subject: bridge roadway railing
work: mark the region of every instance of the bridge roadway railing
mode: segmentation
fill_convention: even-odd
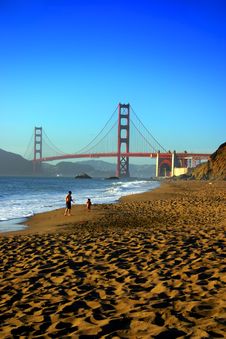
[[[53,161],[65,159],[87,158],[96,158],[117,157],[119,153],[115,152],[110,152],[108,153],[102,153],[80,154],[66,154],[58,156],[44,157],[37,159],[33,161],[40,162]],[[172,152],[162,153],[152,153],[147,152],[143,153],[139,152],[123,152],[125,153],[120,153],[121,156],[126,157],[140,157],[153,158],[157,158],[157,155],[159,154],[159,158],[168,158],[168,159],[172,158]],[[210,154],[204,153],[190,153],[184,152],[186,153],[175,153],[178,158],[183,159],[189,158],[193,158],[201,160],[205,160],[209,158]]]

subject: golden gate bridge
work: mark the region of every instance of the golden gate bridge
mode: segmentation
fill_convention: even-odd
[[[121,177],[130,177],[129,164],[129,159],[137,157],[148,158],[154,158],[156,161],[156,177],[163,176],[172,176],[185,173],[187,168],[196,166],[197,162],[208,159],[211,154],[203,153],[190,153],[186,152],[180,153],[168,151],[163,147],[145,126],[134,111],[130,104],[123,104],[119,103],[109,119],[100,132],[83,148],[73,153],[66,153],[61,151],[53,144],[44,131],[42,127],[34,127],[34,134],[26,152],[25,158],[32,159],[34,171],[39,172],[41,163],[46,162],[68,159],[91,158],[116,158],[116,176]]]

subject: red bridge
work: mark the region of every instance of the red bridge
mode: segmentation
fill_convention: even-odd
[[[34,170],[38,170],[39,165],[43,162],[47,162],[66,159],[89,158],[104,158],[108,157],[117,159],[116,172],[116,176],[123,177],[130,177],[129,166],[129,159],[132,157],[156,158],[156,176],[172,176],[176,174],[183,174],[188,167],[193,167],[202,160],[208,160],[210,154],[205,153],[201,154],[184,152],[180,153],[167,151],[153,136],[140,120],[129,104],[119,104],[104,127],[96,137],[84,148],[72,154],[67,154],[57,149],[52,143],[43,131],[42,127],[35,127],[34,133],[33,150],[33,156]],[[114,121],[115,115],[117,115],[117,120]]]

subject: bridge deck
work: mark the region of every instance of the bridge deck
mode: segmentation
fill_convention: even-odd
[[[113,152],[111,153],[104,153],[82,154],[67,154],[59,156],[43,157],[35,160],[36,162],[53,161],[67,159],[89,158],[99,158],[116,157],[120,156],[121,157],[140,157],[153,158],[157,158],[158,153],[130,153],[132,152],[126,153],[127,152],[118,154],[117,152]],[[181,159],[188,159],[192,158],[198,160],[207,160],[210,156],[210,154],[204,153],[175,153],[176,157],[177,157]],[[171,158],[173,153],[169,152],[170,153],[159,153],[159,158],[166,158],[170,159]]]

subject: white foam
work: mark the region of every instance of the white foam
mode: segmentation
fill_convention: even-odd
[[[147,181],[143,180],[115,180],[111,181],[98,179],[93,179],[88,181],[84,180],[76,180],[68,178],[42,178],[44,179],[38,178],[14,178],[5,178],[2,183],[0,179],[0,188],[1,192],[0,199],[0,232],[2,232],[2,222],[9,220],[14,220],[20,218],[26,218],[35,214],[60,208],[65,207],[65,196],[68,190],[72,190],[72,194],[76,204],[84,204],[89,196],[94,204],[108,203],[112,203],[116,201],[122,196],[144,192],[159,186],[158,182]],[[8,223],[11,228],[13,224]]]

